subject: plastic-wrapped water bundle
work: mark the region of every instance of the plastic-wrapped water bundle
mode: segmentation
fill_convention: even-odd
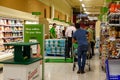
[[[63,38],[62,40],[58,40],[58,43],[63,44],[65,44],[65,40]]]
[[[61,52],[64,53],[65,51],[65,47],[61,47]]]
[[[49,47],[46,48],[46,53],[49,54],[51,54],[51,48]]]
[[[55,47],[51,47],[51,53],[55,53],[56,51],[55,52]]]
[[[50,43],[51,44],[53,44],[53,40],[51,38]]]
[[[50,54],[54,56],[63,56],[65,53],[65,39],[47,39],[45,42],[45,47],[49,49],[46,49],[46,54]],[[49,50],[50,49],[52,50]]]
[[[60,47],[57,47],[56,50],[57,53],[61,52],[60,51]]]
[[[45,44],[45,47],[50,47],[50,45],[47,41]]]

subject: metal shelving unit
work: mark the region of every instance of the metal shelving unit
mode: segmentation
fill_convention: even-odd
[[[107,80],[120,80],[120,66],[119,68],[120,64],[120,59],[119,61],[120,57],[120,47],[117,46],[119,46],[119,42],[120,42],[118,39],[120,39],[120,12],[115,12],[117,13],[109,13],[108,16],[108,25],[110,29],[109,31],[110,35],[109,34],[108,43],[110,43],[106,45],[109,45],[108,50],[108,54],[107,52],[108,56],[106,59],[105,64],[106,72],[106,76]]]

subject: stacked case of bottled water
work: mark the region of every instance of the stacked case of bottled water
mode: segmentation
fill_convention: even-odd
[[[46,55],[53,55],[64,56],[65,54],[65,39],[46,39],[45,42],[45,49]]]

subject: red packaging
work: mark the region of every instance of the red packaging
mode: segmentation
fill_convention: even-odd
[[[112,13],[116,12],[117,5],[114,3],[113,2],[110,6],[109,12],[110,11]]]

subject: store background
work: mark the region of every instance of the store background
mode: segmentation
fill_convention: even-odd
[[[105,7],[109,5],[107,4],[113,0],[101,0],[97,1],[98,0],[94,0],[88,1],[90,0],[84,0],[80,2],[79,0],[1,0],[0,3],[0,15],[1,17],[10,18],[14,18],[23,20],[25,23],[25,21],[29,21],[38,22],[42,24],[45,24],[45,35],[49,35],[49,25],[50,25],[54,22],[58,23],[57,24],[57,25],[66,24],[62,26],[69,26],[68,22],[69,23],[73,22],[76,23],[77,21],[77,17],[79,14],[83,14],[84,16],[83,12],[88,12],[88,16],[90,16],[89,18],[91,19],[90,24],[96,26],[97,26],[95,30],[96,30],[97,34],[96,33],[96,38],[97,44],[99,44],[100,38],[100,22],[97,22],[99,23],[95,25],[96,21],[96,19],[98,19],[105,22],[107,21],[106,18],[106,14],[103,14],[106,12],[106,8]],[[32,15],[32,12],[39,12],[42,14],[38,15]],[[80,24],[84,26],[84,24],[82,23]],[[85,6],[85,7],[81,5],[84,4]],[[45,37],[48,38],[48,37],[49,36]],[[97,47],[99,47],[98,45]],[[3,59],[2,57],[1,59]],[[115,1],[117,0],[114,0]],[[87,9],[84,9],[85,8]]]

